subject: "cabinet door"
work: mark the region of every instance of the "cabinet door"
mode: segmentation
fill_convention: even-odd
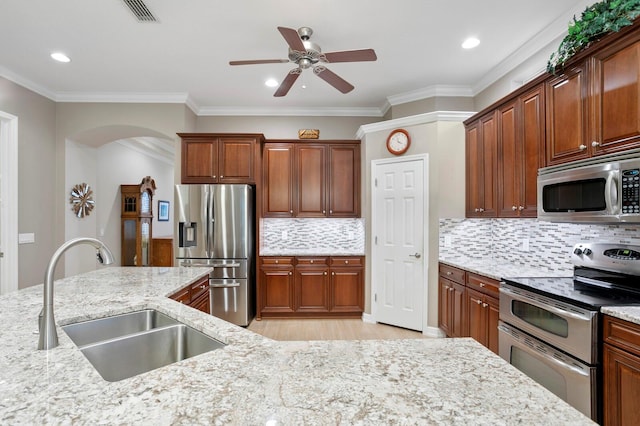
[[[280,143],[268,143],[264,145],[263,158],[263,217],[294,217],[294,147],[292,144]]]
[[[637,406],[640,395],[640,358],[618,349],[608,344],[603,344],[603,401],[604,425],[640,425],[640,411]]]
[[[497,139],[496,114],[492,113],[483,117],[476,123],[467,128],[466,147],[466,217],[495,217],[497,210]]]
[[[468,325],[469,336],[473,338],[484,346],[487,346],[487,340],[486,331],[487,327],[486,320],[486,310],[483,306],[483,295],[475,290],[467,289]]]
[[[297,217],[326,217],[326,145],[321,145],[308,144],[296,146],[295,155],[297,178]]]
[[[605,154],[633,148],[640,146],[640,42],[635,42],[623,48],[616,44],[605,50],[596,54],[593,59],[593,104],[592,115],[594,122],[594,133],[591,142],[594,154]]]
[[[296,303],[295,307],[297,312],[329,312],[329,266],[310,267],[305,266],[303,267],[296,267],[295,274],[295,285]]]
[[[209,140],[205,139],[182,139],[182,147],[181,182],[185,184],[192,183],[217,183],[217,167],[218,161],[217,138]]]
[[[330,287],[331,291],[330,298],[330,308],[331,312],[360,313],[364,310],[364,280],[362,267],[336,267],[331,269],[331,276]]]
[[[262,315],[267,314],[290,313],[294,312],[294,290],[293,267],[279,268],[262,267],[261,269],[259,309]]]
[[[466,217],[480,217],[481,213],[479,209],[482,204],[483,195],[482,178],[483,180],[482,143],[480,125],[479,120],[466,128],[466,150],[466,186]]]
[[[466,290],[465,286],[456,283],[452,283],[452,288],[450,289],[451,295],[451,337],[466,337],[469,335],[467,319],[466,302]]]
[[[518,101],[514,101],[502,107],[498,111],[498,162],[499,167],[498,174],[498,210],[497,215],[500,217],[519,217],[521,178],[523,165],[522,163],[521,150],[519,146],[521,140],[517,127]]]
[[[495,114],[491,114],[480,119],[482,142],[482,162],[483,166],[482,173],[483,180],[482,181],[483,189],[482,208],[481,216],[486,217],[495,217],[497,212],[497,127]]]
[[[360,144],[341,145],[337,145],[329,145],[328,150],[328,217],[360,217]]]
[[[209,291],[206,291],[199,297],[195,300],[190,303],[190,306],[205,313],[210,314],[210,304]]]
[[[221,183],[242,183],[246,184],[255,183],[254,172],[254,147],[256,142],[255,138],[226,137],[220,137],[218,149],[219,151],[219,165],[218,169],[219,177],[218,181]]]
[[[486,315],[486,344],[487,348],[499,355],[498,329],[499,311],[499,299],[491,297],[485,295],[484,300],[485,305],[483,305]]]
[[[439,280],[438,305],[439,306],[438,313],[438,326],[446,335],[450,337],[451,329],[451,318],[452,318],[450,297],[451,294],[449,290],[452,286],[453,283],[440,275]]]
[[[551,79],[546,82],[546,103],[547,107],[546,126],[547,130],[546,143],[547,165],[559,164],[570,161],[587,158],[591,155],[587,145],[587,86],[585,66],[581,65],[566,70],[564,74]]]
[[[519,145],[520,171],[520,183],[519,188],[520,194],[518,208],[520,217],[537,217],[537,174],[538,169],[545,166],[545,118],[544,89],[541,85],[520,98],[521,112],[519,116],[521,123],[521,135],[522,139]]]

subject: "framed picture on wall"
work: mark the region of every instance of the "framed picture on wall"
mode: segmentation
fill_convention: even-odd
[[[169,221],[169,209],[170,205],[169,201],[158,200],[158,221]]]

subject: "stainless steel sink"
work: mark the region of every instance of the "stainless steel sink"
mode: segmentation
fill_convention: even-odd
[[[70,327],[73,333],[82,329],[82,333],[78,333],[85,340],[92,327],[108,338],[86,344],[80,344],[70,335],[80,350],[104,379],[111,382],[117,381],[159,368],[203,353],[224,347],[224,344],[178,321],[156,311],[143,311],[125,315],[131,318],[110,317],[103,319],[74,324],[62,328],[66,331]],[[133,328],[127,328],[130,322],[137,325],[142,324],[138,331],[128,332]],[[114,336],[117,330],[123,331],[120,335]],[[149,320],[133,320],[137,317]],[[113,318],[114,323],[108,322]],[[114,324],[112,329],[109,324]],[[118,323],[126,324],[126,327]]]
[[[150,330],[154,328],[178,324],[178,321],[162,313],[152,309],[148,309],[139,311],[71,324],[61,327],[77,346],[82,346],[126,335]]]

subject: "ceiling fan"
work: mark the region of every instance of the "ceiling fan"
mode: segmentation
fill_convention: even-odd
[[[310,27],[302,27],[297,30],[284,27],[277,28],[289,46],[288,59],[244,60],[228,62],[232,65],[245,65],[294,62],[297,66],[289,72],[274,94],[275,97],[281,97],[286,95],[304,69],[312,68],[315,75],[319,77],[343,93],[347,93],[354,89],[354,86],[324,66],[323,63],[373,61],[377,59],[374,49],[367,49],[322,53],[319,45],[310,41],[310,36],[314,33]]]

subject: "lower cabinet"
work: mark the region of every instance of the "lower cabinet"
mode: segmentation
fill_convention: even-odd
[[[210,314],[209,280],[208,274],[196,282],[179,290],[173,294],[169,296],[172,299],[206,313]]]
[[[603,425],[640,425],[640,411],[637,406],[640,395],[640,325],[612,317],[604,314],[603,327]]]
[[[257,318],[266,317],[294,318],[315,317],[360,317],[364,309],[364,257],[347,256],[345,257],[261,257],[258,285],[258,301]]]
[[[498,349],[499,289],[499,282],[493,279],[456,268],[443,264],[439,264],[439,328],[444,331],[447,337],[471,337],[479,342],[497,354]]]

